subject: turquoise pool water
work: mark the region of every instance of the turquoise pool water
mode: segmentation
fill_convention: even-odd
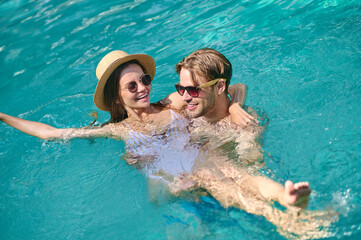
[[[330,208],[340,211],[340,220],[331,226],[329,239],[361,239],[361,176],[358,172],[361,166],[361,14],[361,2],[336,0],[312,1],[211,1],[81,1],[19,1],[0,1],[0,111],[31,120],[40,121],[59,127],[79,127],[91,123],[89,112],[96,109],[91,98],[96,85],[95,68],[101,57],[111,50],[120,49],[130,53],[148,53],[156,59],[157,73],[153,86],[151,99],[155,102],[170,93],[178,79],[174,69],[175,64],[191,52],[201,47],[212,47],[226,55],[234,65],[233,83],[243,82],[250,87],[246,104],[263,109],[270,119],[264,138],[265,161],[274,179],[280,182],[290,179],[296,181],[309,180],[313,190],[309,207],[312,211]],[[75,140],[68,143],[42,141],[0,124],[0,239],[285,239],[277,233],[276,228],[262,217],[251,215],[236,209],[224,209],[211,198],[198,203],[177,199],[159,199],[158,203],[149,201],[145,177],[120,159],[124,152],[124,143],[111,140]],[[100,121],[105,121],[108,115],[100,112]]]

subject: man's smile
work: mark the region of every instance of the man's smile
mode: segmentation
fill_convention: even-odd
[[[198,104],[188,104],[187,106],[188,110],[195,110],[193,109],[197,108]]]

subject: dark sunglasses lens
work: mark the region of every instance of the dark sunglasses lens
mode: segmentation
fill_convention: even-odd
[[[134,80],[132,83],[131,81],[128,85],[128,88],[129,92],[133,93],[137,91],[137,84]]]
[[[146,86],[150,85],[152,80],[151,76],[147,74],[146,74],[142,76],[141,79],[142,83]]]
[[[179,85],[175,85],[177,92],[182,96],[183,96],[185,89],[185,88]]]
[[[188,93],[191,97],[198,97],[199,94],[198,89],[199,88],[193,87],[187,87],[186,89]]]

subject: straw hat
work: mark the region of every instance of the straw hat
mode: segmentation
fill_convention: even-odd
[[[102,58],[98,65],[96,69],[96,75],[99,81],[96,88],[94,96],[94,102],[97,107],[102,110],[106,111],[110,111],[110,107],[105,105],[104,98],[104,88],[107,81],[109,77],[116,68],[122,64],[132,60],[137,60],[145,69],[145,73],[151,75],[154,79],[156,68],[155,61],[151,56],[144,54],[134,54],[130,55],[123,51],[117,50],[109,53]]]

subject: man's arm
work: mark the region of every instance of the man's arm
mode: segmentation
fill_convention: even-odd
[[[287,180],[284,187],[280,184],[268,178],[262,176],[258,176],[248,175],[250,186],[254,185],[254,186],[263,197],[269,201],[277,201],[281,204],[286,207],[293,206],[301,207],[302,208],[306,208],[308,204],[309,197],[311,190],[308,182],[301,182],[293,184],[293,182]]]
[[[182,96],[180,96],[178,92],[173,92],[165,98],[159,101],[163,106],[169,106],[174,109],[181,110],[182,110],[185,105],[186,105],[182,98]]]

